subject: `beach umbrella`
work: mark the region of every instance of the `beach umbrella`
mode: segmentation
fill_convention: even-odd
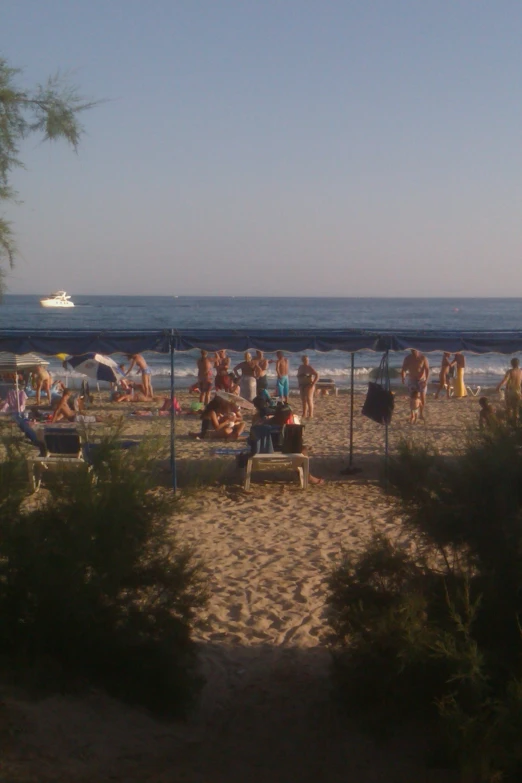
[[[114,360],[104,355],[96,353],[88,353],[76,356],[69,356],[66,361],[67,366],[80,374],[84,375],[93,380],[98,381],[104,381],[110,383],[117,383],[122,379],[123,374]]]
[[[235,404],[247,410],[255,411],[255,407],[253,403],[238,395],[233,394],[222,390],[216,391],[216,396],[221,398],[227,401]]]

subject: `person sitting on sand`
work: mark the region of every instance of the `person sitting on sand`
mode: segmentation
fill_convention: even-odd
[[[129,354],[127,355],[131,362],[124,376],[128,376],[135,365],[139,373],[141,371],[143,391],[147,398],[151,399],[153,395],[151,380],[151,371],[144,358],[141,354]]]
[[[508,416],[514,423],[518,420],[520,404],[522,397],[522,371],[519,366],[519,358],[511,358],[511,368],[507,371],[502,380],[497,386],[495,390],[500,391],[503,386],[505,386],[505,403]]]
[[[303,418],[313,418],[314,406],[314,400],[315,386],[318,380],[319,376],[315,369],[310,365],[308,356],[304,355],[302,358],[302,363],[298,369],[297,373],[297,377],[302,405],[302,412]]]
[[[197,433],[192,432],[188,435],[200,439],[205,439],[209,438],[233,440],[238,439],[245,427],[245,423],[242,419],[239,408],[235,405],[219,397],[215,397],[205,408],[201,416],[202,422],[201,431]]]
[[[479,415],[479,428],[482,430],[486,428],[489,429],[495,426],[498,422],[496,413],[493,407],[486,397],[484,396],[479,399],[480,410]]]
[[[415,424],[419,419],[423,421],[424,417],[422,405],[419,391],[413,389],[410,393],[410,423]]]
[[[145,395],[141,392],[132,388],[128,391],[124,390],[116,391],[112,394],[111,398],[111,402],[119,403],[130,402],[150,402],[155,399]]]
[[[76,413],[74,409],[70,407],[70,405],[72,398],[72,392],[69,388],[64,388],[63,395],[59,400],[55,409],[51,422],[56,423],[60,421],[75,421]]]
[[[439,377],[439,387],[435,395],[435,399],[438,399],[441,392],[446,391],[446,396],[449,400],[450,394],[450,385],[449,381],[451,368],[455,366],[455,361],[450,361],[450,352],[444,352],[443,355]]]

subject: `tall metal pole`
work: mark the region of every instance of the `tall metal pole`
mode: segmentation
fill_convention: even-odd
[[[349,441],[349,466],[351,467],[353,463],[353,436],[354,414],[354,351],[351,354],[351,379],[350,402],[350,418]]]
[[[389,429],[387,421],[385,423],[385,472],[387,477],[388,458],[389,450]],[[390,389],[389,367],[388,364],[389,350],[387,349],[385,353],[385,368],[384,383],[384,387],[388,392]]]
[[[175,444],[175,414],[174,403],[175,387],[174,364],[174,336],[172,332],[170,342],[170,397],[171,401],[170,410],[170,462],[173,492],[177,492],[177,486]]]

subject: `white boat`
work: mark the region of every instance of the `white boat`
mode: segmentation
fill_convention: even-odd
[[[41,299],[40,302],[41,306],[47,308],[69,308],[75,306],[69,295],[67,295],[65,291],[58,291],[51,294],[47,297]]]

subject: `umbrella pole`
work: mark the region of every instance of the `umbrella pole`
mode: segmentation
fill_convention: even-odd
[[[354,412],[354,354],[352,351],[351,356],[351,377],[350,400],[350,418],[349,441],[349,466],[351,467],[353,464],[353,434]]]
[[[18,372],[19,371],[15,370],[15,383],[16,395],[17,413],[20,414],[20,398],[19,393],[18,376]]]
[[[177,490],[176,462],[175,457],[175,421],[174,398],[175,390],[174,367],[174,343],[173,336],[171,336],[170,353],[170,396],[171,400],[170,411],[170,462],[172,481],[172,488],[175,493]]]
[[[388,481],[388,471],[389,449],[389,428],[387,420],[385,423],[385,480],[386,486]],[[390,389],[390,382],[388,361],[389,355],[389,350],[387,349],[385,353],[385,368],[384,387],[388,392]]]

